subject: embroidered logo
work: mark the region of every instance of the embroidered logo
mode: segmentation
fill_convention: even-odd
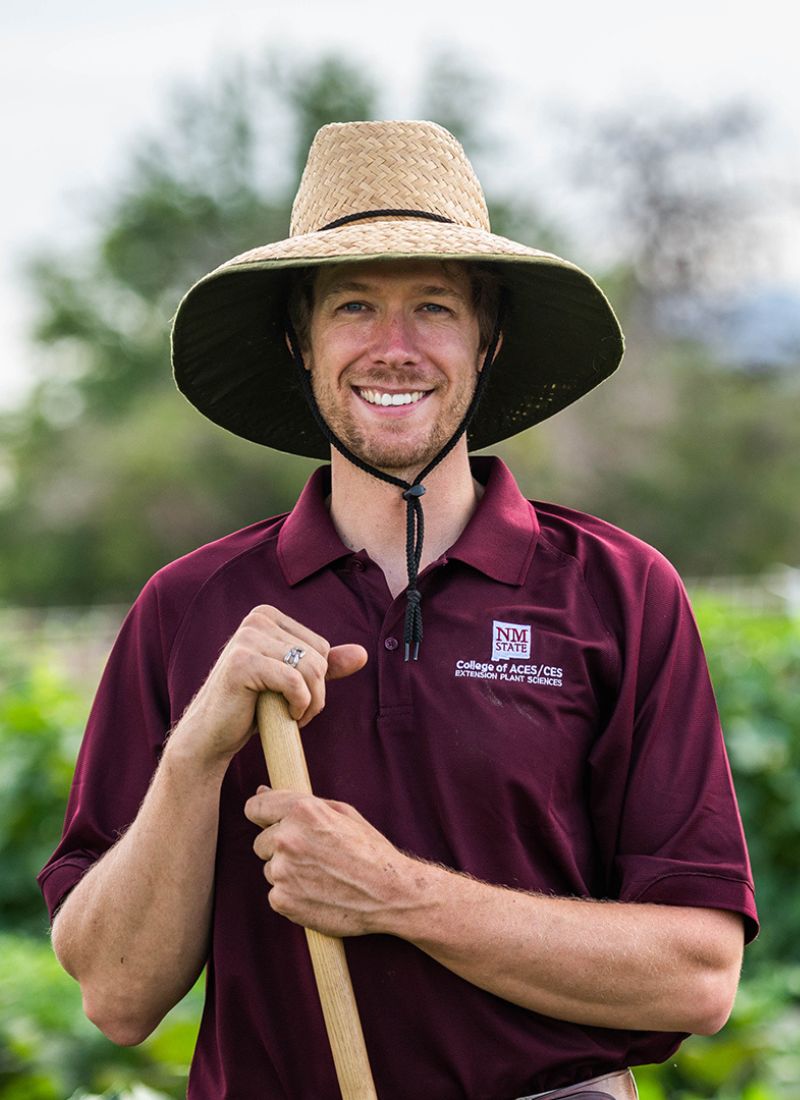
[[[474,679],[562,688],[564,684],[564,667],[547,664],[530,663],[532,626],[528,625],[492,620],[492,652],[490,660],[482,657],[456,659],[454,669],[454,677],[461,679]]]
[[[529,659],[531,654],[531,626],[503,622],[494,620],[493,624],[492,641],[492,661],[515,659]]]

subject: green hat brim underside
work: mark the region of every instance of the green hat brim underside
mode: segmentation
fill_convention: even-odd
[[[330,264],[386,260],[473,261],[494,266],[500,273],[506,296],[502,344],[468,435],[469,450],[481,449],[511,436],[553,415],[591,390],[617,369],[624,349],[621,328],[603,292],[587,274],[570,263],[547,255],[376,253],[358,256],[278,259],[225,264],[195,284],[180,303],[174,319],[172,334],[172,363],[177,387],[211,421],[246,439],[289,453],[327,460],[330,446],[319,430],[310,411],[284,338],[289,270]]]

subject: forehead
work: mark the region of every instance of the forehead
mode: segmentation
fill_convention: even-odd
[[[327,265],[317,271],[314,283],[314,297],[317,302],[331,294],[361,286],[378,289],[403,287],[408,289],[423,288],[429,292],[436,290],[457,294],[469,301],[471,288],[471,280],[465,265],[457,261],[409,260],[381,260]]]

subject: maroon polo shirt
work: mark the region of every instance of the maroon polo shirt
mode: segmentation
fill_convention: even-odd
[[[365,670],[329,685],[326,709],[302,733],[315,792],[352,803],[399,847],[494,883],[551,894],[721,908],[744,914],[748,939],[757,930],[751,875],[704,656],[684,590],[670,565],[654,550],[603,521],[563,508],[527,502],[500,460],[473,462],[486,493],[460,539],[421,575],[425,632],[418,663],[402,660],[403,594],[393,601],[381,572],[364,551],[353,553],[342,544],[326,511],[329,471],[314,473],[292,513],[241,530],[166,567],[147,584],[121,630],[101,684],[80,755],[61,843],[39,878],[51,911],[134,817],[156,766],[166,731],[178,720],[241,619],[259,602],[275,605],[335,643],[360,642],[370,654]],[[476,988],[399,938],[375,935],[348,939],[346,948],[380,1100],[508,1100],[625,1066],[664,1060],[683,1036],[582,1026],[540,1016]],[[271,911],[243,804],[267,775],[256,739],[233,760],[223,785],[206,1003],[188,1091],[193,1100],[264,1097],[301,1100],[338,1095],[302,930]]]

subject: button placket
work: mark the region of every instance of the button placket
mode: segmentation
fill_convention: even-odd
[[[383,715],[395,712],[399,709],[406,711],[410,708],[412,698],[410,676],[410,664],[404,663],[402,641],[403,619],[402,598],[396,598],[387,610],[383,620],[377,648],[379,713]]]

